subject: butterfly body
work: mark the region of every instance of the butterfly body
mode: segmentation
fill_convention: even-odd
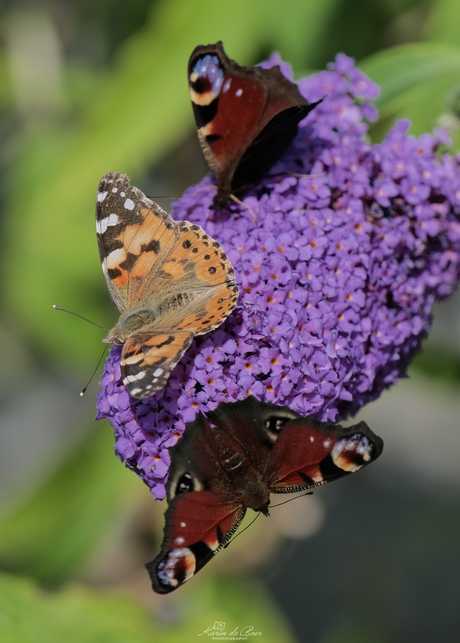
[[[211,45],[196,47],[189,60],[188,73],[190,93],[200,143],[207,164],[217,181],[217,193],[213,202],[213,208],[225,207],[231,195],[241,194],[256,184],[283,153],[296,135],[298,124],[318,103],[309,104],[301,95],[296,85],[283,76],[278,65],[269,69],[241,66],[226,56],[221,41]]]
[[[262,461],[263,453],[254,462],[244,442],[240,442],[234,433],[219,425],[211,426],[201,415],[197,420],[197,428],[189,432],[194,443],[196,439],[205,446],[204,457],[197,454],[194,459],[195,469],[195,483],[199,486],[197,480],[207,481],[203,489],[213,488],[227,494],[235,500],[236,504],[267,513],[270,496],[270,491],[261,474],[264,465]],[[184,453],[196,448],[181,440],[180,446],[173,457],[168,486],[168,498],[172,501],[175,491],[175,484],[184,473],[183,468]],[[200,431],[199,438],[193,434]],[[209,467],[208,462],[213,462],[213,467]]]
[[[143,398],[153,394],[165,385],[170,373],[195,336],[217,328],[226,318],[236,305],[238,294],[232,267],[219,243],[208,236],[202,228],[186,221],[177,222],[139,190],[131,185],[128,176],[110,172],[100,180],[97,199],[96,222],[100,257],[109,293],[120,314],[119,321],[103,341],[122,345],[121,366],[123,382],[132,397]]]
[[[248,508],[269,515],[270,493],[286,493],[306,490],[334,480],[358,470],[378,457],[384,444],[363,422],[347,428],[336,425],[329,425],[302,417],[286,408],[260,402],[250,397],[241,402],[223,403],[206,417],[199,415],[196,420],[188,425],[183,436],[171,451],[171,466],[167,486],[168,508],[165,515],[166,521],[164,537],[160,553],[152,562],[147,564],[154,590],[159,593],[166,593],[174,590],[188,580],[208,562],[223,547],[227,544],[241,522]]]

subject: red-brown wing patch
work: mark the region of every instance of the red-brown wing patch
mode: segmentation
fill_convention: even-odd
[[[167,593],[178,588],[208,563],[222,546],[226,544],[243,519],[245,510],[242,506],[230,499],[227,494],[209,491],[198,491],[178,495],[172,502],[165,514],[166,523],[160,554],[151,562],[146,565],[150,575],[154,591],[158,593]]]
[[[194,112],[199,140],[207,163],[217,182],[218,191],[212,207],[221,207],[226,204],[231,193],[237,194],[255,185],[281,155],[295,136],[298,124],[314,106],[309,104],[301,95],[296,85],[283,76],[278,65],[269,69],[240,66],[226,55],[221,42],[210,45],[196,47],[190,58],[188,68],[190,96]]]
[[[383,441],[371,431],[364,422],[348,427],[328,425],[305,418],[299,418],[286,424],[275,443],[266,471],[271,491],[275,493],[298,491],[321,485],[356,471],[375,460],[383,450]]]
[[[215,158],[220,171],[227,165],[236,165],[251,141],[256,137],[263,127],[266,121],[262,116],[267,98],[265,88],[251,79],[240,77],[228,73],[224,75],[223,87],[227,87],[226,91],[221,91],[219,98],[219,108],[212,121],[197,130],[199,138],[209,146]]]

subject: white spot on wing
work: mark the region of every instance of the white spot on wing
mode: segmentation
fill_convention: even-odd
[[[140,380],[144,378],[146,374],[146,371],[140,371],[138,374],[134,375],[130,375],[126,376],[123,380],[124,384],[131,382],[134,382]]]
[[[99,192],[97,196],[97,201],[99,202],[103,202],[107,195],[107,191],[103,192]]]
[[[182,574],[185,568],[185,577],[180,581],[182,583],[188,580],[194,575],[196,567],[196,560],[195,556],[189,548],[181,548],[170,551],[167,555],[158,565],[157,570],[157,574],[159,579],[163,585],[168,585],[176,588],[179,584],[179,581],[176,576],[176,566],[178,566]]]
[[[113,213],[107,217],[96,222],[96,229],[98,234],[104,234],[109,226],[114,226],[118,224],[119,219],[117,214]]]
[[[240,88],[235,92],[235,96],[239,97],[243,94],[243,90]]]
[[[331,451],[331,455],[336,466],[346,471],[352,472],[361,468],[364,462],[370,462],[371,456],[372,446],[366,436],[357,434],[346,439],[344,439],[338,442]],[[362,457],[363,463],[361,463],[353,459],[352,454],[357,454]]]
[[[122,248],[117,248],[108,255],[106,259],[106,263],[108,270],[118,268],[120,264],[126,259],[126,249]]]
[[[159,368],[156,369],[153,374],[154,377],[157,378],[163,373],[163,369],[159,367]]]
[[[134,208],[134,203],[131,199],[127,198],[124,204],[124,208],[128,210],[133,210]]]

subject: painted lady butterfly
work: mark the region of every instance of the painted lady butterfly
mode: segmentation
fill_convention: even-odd
[[[122,344],[121,367],[123,382],[132,397],[144,398],[153,394],[165,385],[173,368],[190,345],[195,335],[203,334],[217,328],[234,309],[238,298],[238,288],[234,279],[234,271],[220,244],[207,235],[202,228],[187,221],[175,221],[155,203],[146,197],[139,189],[132,187],[128,176],[116,173],[108,173],[100,181],[97,198],[96,221],[100,258],[110,296],[120,315],[118,322],[103,341],[109,343]]]

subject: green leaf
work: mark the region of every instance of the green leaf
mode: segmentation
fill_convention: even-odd
[[[383,104],[404,92],[442,75],[458,72],[460,65],[460,47],[431,43],[419,43],[395,47],[382,51],[359,62],[359,67],[373,80],[381,85],[382,93],[376,104]]]
[[[380,113],[380,120],[371,130],[373,139],[380,140],[397,118],[409,118],[412,123],[411,133],[417,135],[441,125],[440,116],[449,113],[455,125],[458,120],[452,110],[452,103],[460,90],[460,47],[430,43],[423,43],[397,47],[381,52],[360,62],[359,66],[369,77],[381,86],[381,95],[377,102]],[[457,136],[455,126],[452,133],[457,141]]]
[[[120,507],[120,502],[129,492],[130,502],[134,502],[143,489],[142,483],[115,458],[112,447],[113,437],[107,426],[100,424],[78,449],[52,474],[48,480],[20,504],[12,508],[0,521],[0,558],[3,568],[31,576],[45,583],[62,581],[79,566],[97,542],[104,537]]]
[[[157,608],[151,611],[128,596],[112,592],[95,591],[79,586],[68,587],[60,592],[49,594],[40,590],[28,580],[2,575],[0,579],[0,640],[4,643],[93,643],[179,643],[192,640],[212,640],[211,636],[202,633],[214,626],[216,621],[224,627],[227,634],[247,626],[255,632],[261,631],[261,636],[251,636],[248,640],[262,640],[266,643],[294,643],[288,627],[267,593],[258,583],[249,578],[230,579],[201,583],[199,591],[186,592],[171,599],[152,595],[151,602]],[[173,618],[160,618],[163,612],[168,612]]]
[[[437,0],[431,4],[431,10],[428,15],[422,35],[425,39],[438,42],[455,45],[460,45],[460,5],[457,0]]]
[[[421,351],[415,357],[410,367],[408,373],[409,377],[419,374],[433,379],[438,383],[443,382],[450,383],[457,386],[460,381],[460,356],[450,344],[443,344],[438,341],[434,341],[431,336],[424,345]]]

